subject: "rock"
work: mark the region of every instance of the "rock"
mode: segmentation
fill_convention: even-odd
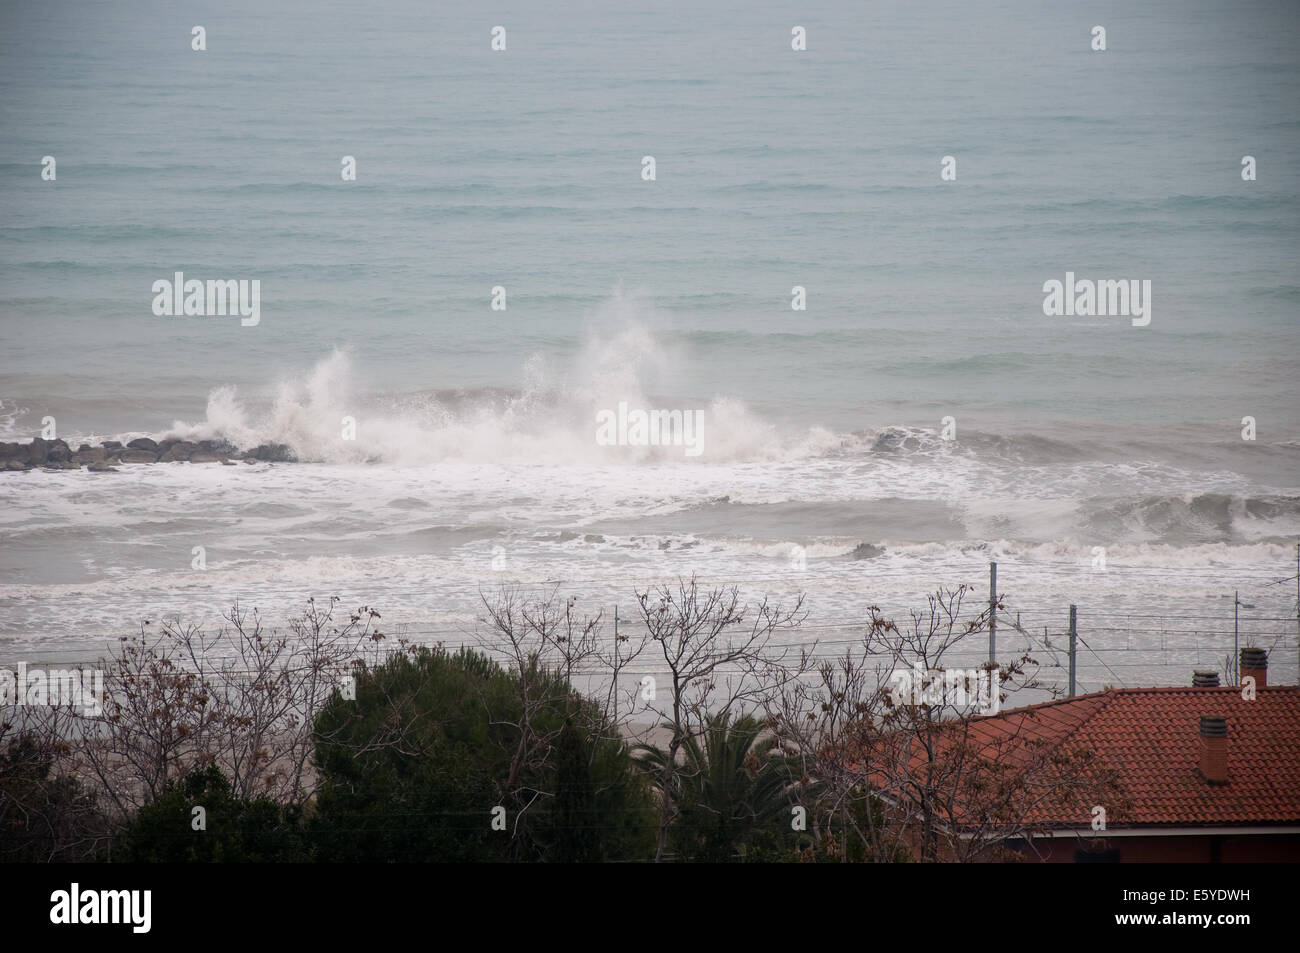
[[[105,441],[101,443],[101,447],[110,451],[123,449],[123,445],[117,441]]]
[[[884,549],[871,544],[861,543],[849,554],[851,559],[857,560],[878,557],[884,553]]]
[[[192,454],[189,458],[189,462],[194,464],[207,463],[223,462],[223,457],[215,453],[199,450]]]
[[[157,453],[142,449],[128,449],[121,453],[119,458],[122,463],[152,463],[157,462],[158,458]]]
[[[117,468],[103,462],[96,462],[88,465],[86,469],[90,472],[118,472]]]
[[[156,450],[160,455],[164,454],[181,441],[176,438],[168,438],[161,441],[159,441]]]
[[[236,464],[232,461],[228,459],[224,459],[221,461],[224,466],[235,466]]]
[[[0,442],[0,461],[4,461],[11,460],[16,458],[26,460],[28,451],[26,445],[15,442]]]
[[[142,437],[130,441],[126,445],[128,449],[147,451],[154,453],[158,452],[158,444],[150,438]]]
[[[907,432],[901,429],[890,427],[881,432],[875,439],[871,448],[872,452],[892,452],[903,448],[908,436]]]
[[[48,455],[50,446],[49,442],[37,436],[28,446],[28,459],[31,464],[38,465],[43,464],[46,460]]]
[[[101,463],[105,461],[108,455],[108,451],[102,448],[89,448],[84,445],[79,449],[74,458],[78,464],[87,465],[95,463]]]
[[[87,452],[93,449],[89,444],[83,443],[78,447],[77,453]]]
[[[10,459],[3,464],[3,469],[17,471],[26,470],[31,466],[26,460]]]
[[[199,445],[191,442],[183,441],[177,441],[160,454],[159,462],[172,462],[189,460],[194,453],[199,450]]]
[[[72,460],[64,461],[48,461],[45,465],[45,469],[50,470],[57,470],[80,469],[80,464]]]
[[[215,440],[203,440],[198,442],[198,448],[204,451],[225,455],[232,455],[238,452],[237,448],[227,440],[223,439],[217,439]]]
[[[296,462],[296,457],[288,446],[284,444],[272,444],[268,445],[261,445],[248,452],[249,457],[266,462]]]
[[[28,461],[34,465],[42,465],[50,462],[61,463],[71,459],[71,453],[66,442],[61,439],[48,440],[38,437],[25,447]]]

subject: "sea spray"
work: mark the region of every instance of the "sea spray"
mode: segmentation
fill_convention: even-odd
[[[739,399],[717,396],[703,408],[684,409],[681,429],[665,431],[666,441],[625,444],[631,452],[610,457],[592,427],[594,415],[607,408],[663,406],[648,396],[641,380],[653,377],[658,355],[645,328],[630,327],[612,340],[603,338],[588,344],[567,369],[557,370],[540,356],[525,363],[519,391],[394,394],[361,394],[364,377],[347,353],[337,349],[303,375],[280,383],[272,400],[247,396],[230,387],[218,387],[209,394],[205,419],[194,423],[178,420],[162,436],[187,440],[222,439],[242,448],[265,444],[286,444],[301,462],[376,463],[419,466],[446,460],[548,464],[569,461],[620,465],[688,459],[714,463],[792,459],[820,452],[837,438],[818,426],[790,436],[752,414]],[[702,441],[702,420],[711,421],[709,442]]]

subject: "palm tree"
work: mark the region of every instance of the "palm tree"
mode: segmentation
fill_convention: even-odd
[[[670,834],[675,848],[682,859],[725,863],[744,853],[753,835],[788,818],[798,777],[787,757],[757,719],[747,715],[732,721],[728,711],[706,717],[701,731],[683,738],[681,764],[669,765],[669,752],[652,744],[637,746],[638,761],[648,773],[660,796],[670,800],[676,819]]]

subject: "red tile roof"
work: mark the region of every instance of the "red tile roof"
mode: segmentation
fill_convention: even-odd
[[[1300,824],[1300,689],[1290,686],[1258,688],[1255,700],[1243,700],[1239,687],[1119,689],[1026,707],[970,720],[968,742],[1000,760],[1016,760],[1017,747],[1029,758],[1041,758],[1041,749],[1032,753],[1026,739],[1037,739],[1047,748],[1061,750],[1080,748],[1093,752],[1102,767],[1114,770],[1128,804],[1114,826]],[[1199,718],[1204,715],[1224,716],[1228,727],[1227,752],[1228,784],[1208,784],[1199,773]],[[1048,810],[1026,819],[1046,825],[1088,826],[1088,816],[1054,817]]]

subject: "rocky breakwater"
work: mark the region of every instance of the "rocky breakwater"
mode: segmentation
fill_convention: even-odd
[[[296,457],[286,444],[267,444],[243,451],[223,440],[186,441],[171,438],[158,441],[145,437],[134,439],[125,444],[117,441],[105,441],[95,448],[83,442],[75,451],[62,439],[46,440],[39,437],[28,443],[0,442],[0,471],[56,470],[85,468],[94,472],[115,472],[120,464],[185,463],[198,464],[208,463],[233,465],[240,461],[248,463],[265,462],[296,462]]]

